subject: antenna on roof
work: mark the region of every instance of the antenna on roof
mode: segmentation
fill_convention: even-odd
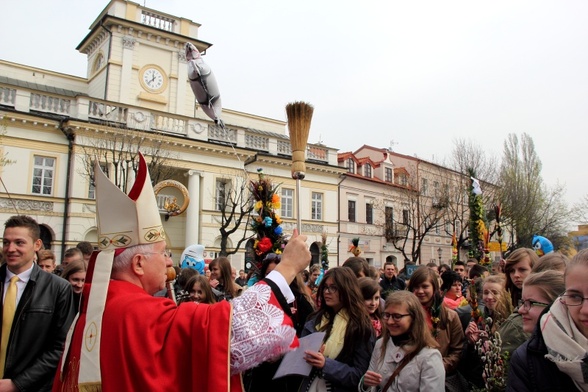
[[[393,151],[394,145],[396,145],[400,143],[396,142],[392,139],[391,141],[390,139],[390,145],[388,150],[391,152]]]

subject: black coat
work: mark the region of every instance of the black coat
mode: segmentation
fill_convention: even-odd
[[[510,360],[508,379],[507,391],[517,392],[536,391],[546,392],[551,391],[579,391],[571,379],[571,378],[557,368],[556,364],[545,358],[547,350],[540,328],[536,327],[534,332],[530,339],[517,348]]]
[[[44,271],[34,264],[30,279],[25,288],[17,307],[8,344],[4,378],[11,379],[21,391],[50,391],[58,364],[62,354],[67,333],[75,315],[71,284],[62,278]],[[4,289],[4,283],[6,276],[6,264],[0,268],[0,294]]]
[[[381,297],[386,299],[389,293],[393,291],[400,291],[406,289],[406,285],[405,281],[395,276],[390,279],[384,276],[380,281],[381,291]]]

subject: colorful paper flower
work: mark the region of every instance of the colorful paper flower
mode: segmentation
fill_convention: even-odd
[[[273,245],[271,239],[267,237],[264,237],[258,242],[257,247],[258,250],[264,253],[269,252],[272,248]]]
[[[278,254],[282,252],[283,246],[283,229],[279,226],[282,222],[279,216],[275,211],[281,207],[280,200],[280,196],[277,191],[277,187],[273,185],[271,178],[264,175],[262,170],[258,168],[258,178],[250,182],[249,188],[253,198],[255,212],[257,215],[252,218],[251,228],[256,234],[256,240],[254,248],[255,252],[255,265],[261,265],[263,260],[268,253],[272,252]]]
[[[268,216],[263,219],[263,224],[264,222],[265,227],[271,227],[273,222],[273,219],[270,217]]]

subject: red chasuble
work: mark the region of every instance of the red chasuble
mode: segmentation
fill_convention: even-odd
[[[225,301],[212,305],[186,303],[177,306],[169,299],[152,297],[139,287],[127,282],[112,280],[110,284],[103,320],[103,331],[100,352],[100,360],[103,392],[116,391],[242,391],[242,385],[238,375],[230,379],[230,359],[229,354],[231,318],[231,304]],[[82,339],[80,330],[76,327],[63,379],[58,372],[52,391],[78,391],[77,382],[79,367],[79,346],[87,339]]]

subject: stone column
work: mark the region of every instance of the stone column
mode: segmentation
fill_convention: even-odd
[[[135,38],[131,36],[123,36],[122,39],[123,46],[122,61],[122,67],[120,84],[119,91],[119,98],[120,102],[124,103],[129,104],[133,102],[130,97],[131,89],[127,87],[132,85],[132,74],[133,52],[136,42],[137,42]]]
[[[201,203],[200,198],[200,185],[201,177],[203,177],[203,173],[195,170],[190,170],[185,174],[189,177],[188,186],[188,191],[190,198],[190,202],[186,212],[185,244],[186,248],[191,245],[199,243],[200,239],[200,207]]]

